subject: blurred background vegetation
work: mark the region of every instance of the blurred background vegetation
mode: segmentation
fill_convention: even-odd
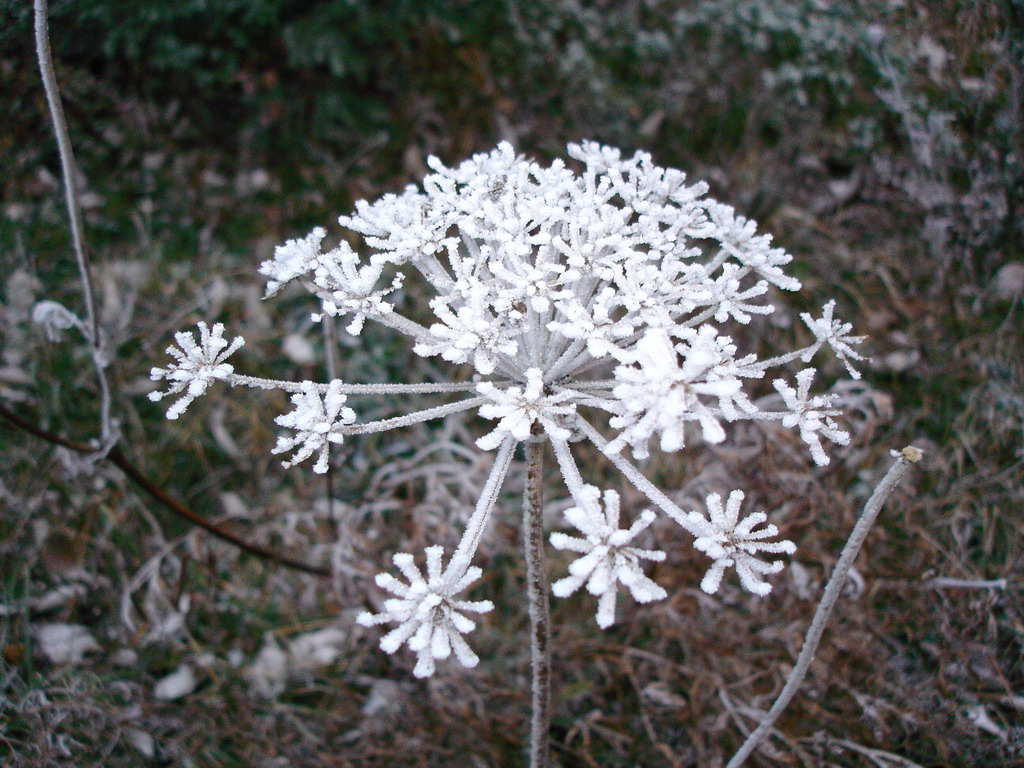
[[[873,361],[861,386],[845,391],[856,441],[824,472],[776,440],[736,434],[735,447],[650,462],[647,472],[680,497],[743,486],[799,545],[796,568],[765,601],[726,591],[714,601],[696,592],[701,557],[677,546],[656,576],[674,594],[664,605],[639,608],[608,633],[597,632],[582,600],[558,601],[556,754],[565,766],[713,766],[730,753],[778,688],[841,543],[893,448],[913,442],[926,450],[927,464],[912,491],[891,503],[858,566],[863,580],[839,611],[801,697],[757,765],[897,766],[1012,766],[1024,759],[1022,516],[1024,505],[1024,215],[1024,5],[1018,0],[822,2],[818,0],[424,0],[287,2],[283,0],[66,0],[51,3],[50,35],[76,157],[104,325],[118,348],[113,375],[125,450],[148,475],[203,514],[247,538],[336,570],[326,582],[248,557],[148,505],[116,469],[101,463],[91,471],[7,424],[0,428],[0,753],[6,765],[387,766],[520,764],[529,712],[514,491],[489,543],[487,596],[500,605],[476,640],[482,667],[415,683],[400,656],[393,665],[351,621],[390,554],[455,527],[485,465],[449,447],[480,431],[471,420],[345,446],[328,488],[305,470],[284,473],[268,454],[283,399],[239,393],[206,399],[173,425],[143,396],[173,332],[204,318],[247,337],[245,372],[321,378],[322,342],[301,297],[287,294],[265,305],[256,269],[278,243],[330,223],[357,200],[397,191],[423,177],[427,154],[454,163],[503,139],[544,162],[584,137],[651,153],[660,165],[686,169],[793,251],[805,291],[790,301],[801,311],[837,297],[839,314],[869,336]],[[0,401],[43,428],[83,441],[96,434],[96,396],[85,349],[74,338],[52,344],[28,320],[36,299],[81,303],[60,189],[59,163],[35,61],[31,2],[0,0],[0,177],[4,206],[0,214]],[[369,332],[343,349],[343,376],[355,380],[428,377],[431,367],[382,332]],[[86,627],[98,647],[74,664],[56,664],[39,651],[38,627],[62,623]],[[275,646],[293,655],[288,674],[267,691],[253,671]],[[296,642],[333,627],[326,664],[302,666]],[[170,700],[155,685],[184,665],[194,672],[195,690]],[[931,577],[1006,581],[1004,588],[932,588]],[[771,327],[749,343],[785,344],[793,329]]]

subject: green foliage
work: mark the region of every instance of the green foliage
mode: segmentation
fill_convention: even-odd
[[[241,124],[255,118],[322,136],[337,125],[368,132],[386,126],[395,108],[388,103],[393,92],[440,75],[453,87],[460,87],[464,78],[449,76],[457,61],[443,57],[424,61],[424,55],[454,46],[476,46],[507,36],[505,2],[473,3],[462,0],[399,0],[382,4],[343,0],[288,2],[284,0],[184,0],[172,3],[151,3],[138,0],[58,0],[51,5],[50,36],[57,61],[85,68],[110,85],[154,99],[187,97],[190,111],[215,110],[219,116]],[[25,56],[31,53],[31,4],[8,2],[10,21],[0,33],[0,50]]]

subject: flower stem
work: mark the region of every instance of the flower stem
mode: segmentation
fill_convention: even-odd
[[[551,667],[549,641],[549,623],[548,588],[544,558],[542,479],[544,443],[535,439],[525,443],[527,474],[524,498],[524,512],[522,532],[527,571],[527,589],[531,630],[532,678],[532,703],[530,757],[530,768],[550,768],[549,730],[550,722],[550,687]],[[539,424],[534,423],[534,435],[538,433]]]
[[[849,571],[885,501],[911,467],[921,459],[921,450],[908,445],[890,468],[869,499],[846,543],[818,606],[793,669],[775,703],[728,763],[726,768],[739,768],[765,737],[778,717],[795,695],[813,659],[828,619],[844,585]]]

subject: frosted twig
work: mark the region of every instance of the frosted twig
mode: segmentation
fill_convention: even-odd
[[[923,768],[920,764],[914,762],[903,756],[879,749],[866,747],[848,740],[830,738],[827,743],[840,746],[863,755],[868,758],[879,768]]]
[[[936,577],[929,579],[924,583],[928,586],[936,589],[951,588],[980,589],[992,589],[1001,590],[1006,589],[1008,585],[1008,581],[1004,578],[989,580],[962,579],[947,577]]]
[[[551,443],[563,478],[571,496],[575,497],[583,487],[584,483],[578,467],[572,455],[571,450],[566,440],[552,439]]]
[[[100,399],[101,444],[108,450],[114,437],[111,415],[111,390],[104,370],[108,363],[95,307],[94,293],[89,268],[80,203],[76,184],[74,157],[54,69],[48,35],[47,0],[35,0],[35,39],[41,75],[57,142],[60,159],[73,246],[79,271],[86,313],[86,336],[97,377]]]
[[[104,458],[116,466],[134,483],[172,513],[193,525],[203,528],[216,537],[258,557],[317,576],[330,576],[328,570],[297,561],[252,543],[248,542],[200,515],[174,498],[162,488],[151,481],[128,459],[119,446],[115,444]],[[0,404],[0,417],[26,432],[54,445],[85,455],[94,454],[95,448],[51,433],[29,422]]]
[[[454,583],[463,577],[476,551],[483,533],[489,520],[512,459],[516,441],[510,437],[506,437],[499,449],[475,509],[461,540],[447,567],[445,577]]]
[[[334,381],[340,379],[340,368],[336,322],[334,315],[326,314],[320,319],[325,351],[325,364],[328,381]],[[333,522],[336,534],[340,531],[334,512],[334,469],[330,459],[330,451],[328,447],[326,462],[325,485],[328,518]],[[336,591],[340,594],[339,584],[335,583]],[[338,575],[335,569],[335,578]],[[336,535],[336,540],[341,537]]]
[[[336,391],[342,394],[434,394],[475,391],[478,384],[471,382],[452,382],[404,384],[400,383],[356,384],[341,382]],[[230,386],[244,386],[256,389],[275,390],[295,393],[305,391],[305,382],[276,380],[237,374],[230,374],[224,379]],[[322,394],[326,393],[331,386],[331,382],[314,384],[315,389]]]
[[[848,539],[824,591],[795,664],[782,690],[770,709],[757,727],[747,738],[725,768],[738,768],[757,747],[772,727],[777,718],[794,697],[806,674],[819,644],[826,624],[846,581],[847,576],[869,532],[883,505],[913,464],[920,461],[923,452],[912,446],[905,447],[872,494]]]
[[[473,408],[486,402],[486,398],[480,397],[476,397],[427,409],[396,417],[345,427],[338,431],[346,435],[367,434],[381,432],[447,416],[459,412]]]

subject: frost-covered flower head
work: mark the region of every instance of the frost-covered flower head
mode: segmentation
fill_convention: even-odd
[[[167,351],[176,361],[164,369],[154,367],[151,371],[151,378],[155,381],[165,379],[172,384],[166,392],[152,392],[148,397],[155,402],[167,396],[184,392],[183,396],[168,409],[167,415],[169,419],[176,419],[183,413],[191,402],[204,393],[213,381],[227,379],[233,372],[233,366],[224,361],[245,343],[239,336],[229,342],[224,338],[225,326],[219,322],[211,329],[203,322],[198,322],[199,337],[198,344],[192,333],[180,332],[174,335],[179,347],[170,346]]]
[[[546,167],[517,155],[506,142],[451,169],[432,157],[422,186],[362,203],[338,222],[363,238],[365,249],[354,249],[347,241],[326,250],[324,229],[282,245],[260,269],[268,279],[268,296],[290,282],[299,281],[320,303],[315,316],[349,317],[348,333],[359,334],[368,320],[407,336],[415,354],[469,368],[445,384],[278,383],[234,374],[223,360],[235,347],[178,355],[180,363],[158,373],[191,399],[213,379],[292,392],[294,409],[276,422],[295,433],[281,438],[277,451],[298,450],[289,464],[317,454],[316,471],[326,470],[330,444],[352,434],[377,432],[473,409],[492,425],[476,444],[497,453],[486,487],[449,564],[441,570],[439,549],[427,551],[428,579],[415,576],[412,554],[395,560],[412,585],[399,589],[389,576],[381,585],[400,597],[365,622],[398,621],[381,646],[390,653],[406,640],[419,655],[418,671],[426,673],[450,646],[464,662],[471,657],[459,651],[469,624],[459,619],[455,594],[469,585],[473,558],[519,442],[549,440],[575,506],[567,519],[585,538],[556,534],[551,543],[582,554],[554,591],[563,597],[583,585],[600,600],[599,624],[612,623],[616,588],[622,584],[641,602],[665,595],[642,571],[641,560],[657,561],[659,552],[632,544],[660,511],[690,533],[714,562],[701,586],[713,593],[728,565],[736,567],[742,585],[761,595],[771,587],[760,577],[781,567],[754,559],[755,551],[789,553],[791,543],[764,541],[777,533],[770,525],[753,534],[761,513],[738,523],[740,493],[721,510],[719,496],[708,497],[708,514],[682,510],[645,478],[632,460],[645,458],[652,444],[665,452],[729,440],[729,425],[738,421],[774,422],[799,430],[817,464],[829,463],[820,438],[845,443],[828,396],[809,393],[813,368],[795,372],[797,388],[777,379],[775,396],[760,381],[770,371],[809,360],[827,345],[848,365],[859,358],[849,326],[833,318],[834,302],[825,304],[821,320],[802,315],[815,340],[806,347],[765,359],[738,344],[733,329],[776,311],[779,291],[797,291],[801,284],[784,270],[792,258],[729,206],[707,198],[704,183],[689,184],[682,171],[657,167],[646,152],[625,157],[616,149],[588,142],[567,147],[578,171],[559,159]],[[651,501],[652,508],[618,530],[619,498],[583,482],[571,446],[580,439],[597,446],[620,473]],[[444,396],[445,401],[398,417],[360,423],[344,397],[370,393]],[[430,303],[411,306],[399,289],[414,280],[426,288]]]
[[[557,549],[574,551],[582,555],[569,566],[569,575],[553,584],[552,593],[565,598],[585,584],[589,593],[600,598],[596,621],[603,629],[614,623],[617,582],[626,587],[637,601],[643,603],[667,597],[666,591],[647,577],[641,569],[640,560],[662,561],[666,558],[663,551],[638,548],[630,545],[637,535],[651,524],[657,515],[648,509],[627,530],[619,527],[620,497],[613,489],[603,493],[603,507],[599,489],[587,484],[576,493],[578,505],[565,511],[566,520],[585,535],[581,538],[557,532],[551,534],[551,543]]]

